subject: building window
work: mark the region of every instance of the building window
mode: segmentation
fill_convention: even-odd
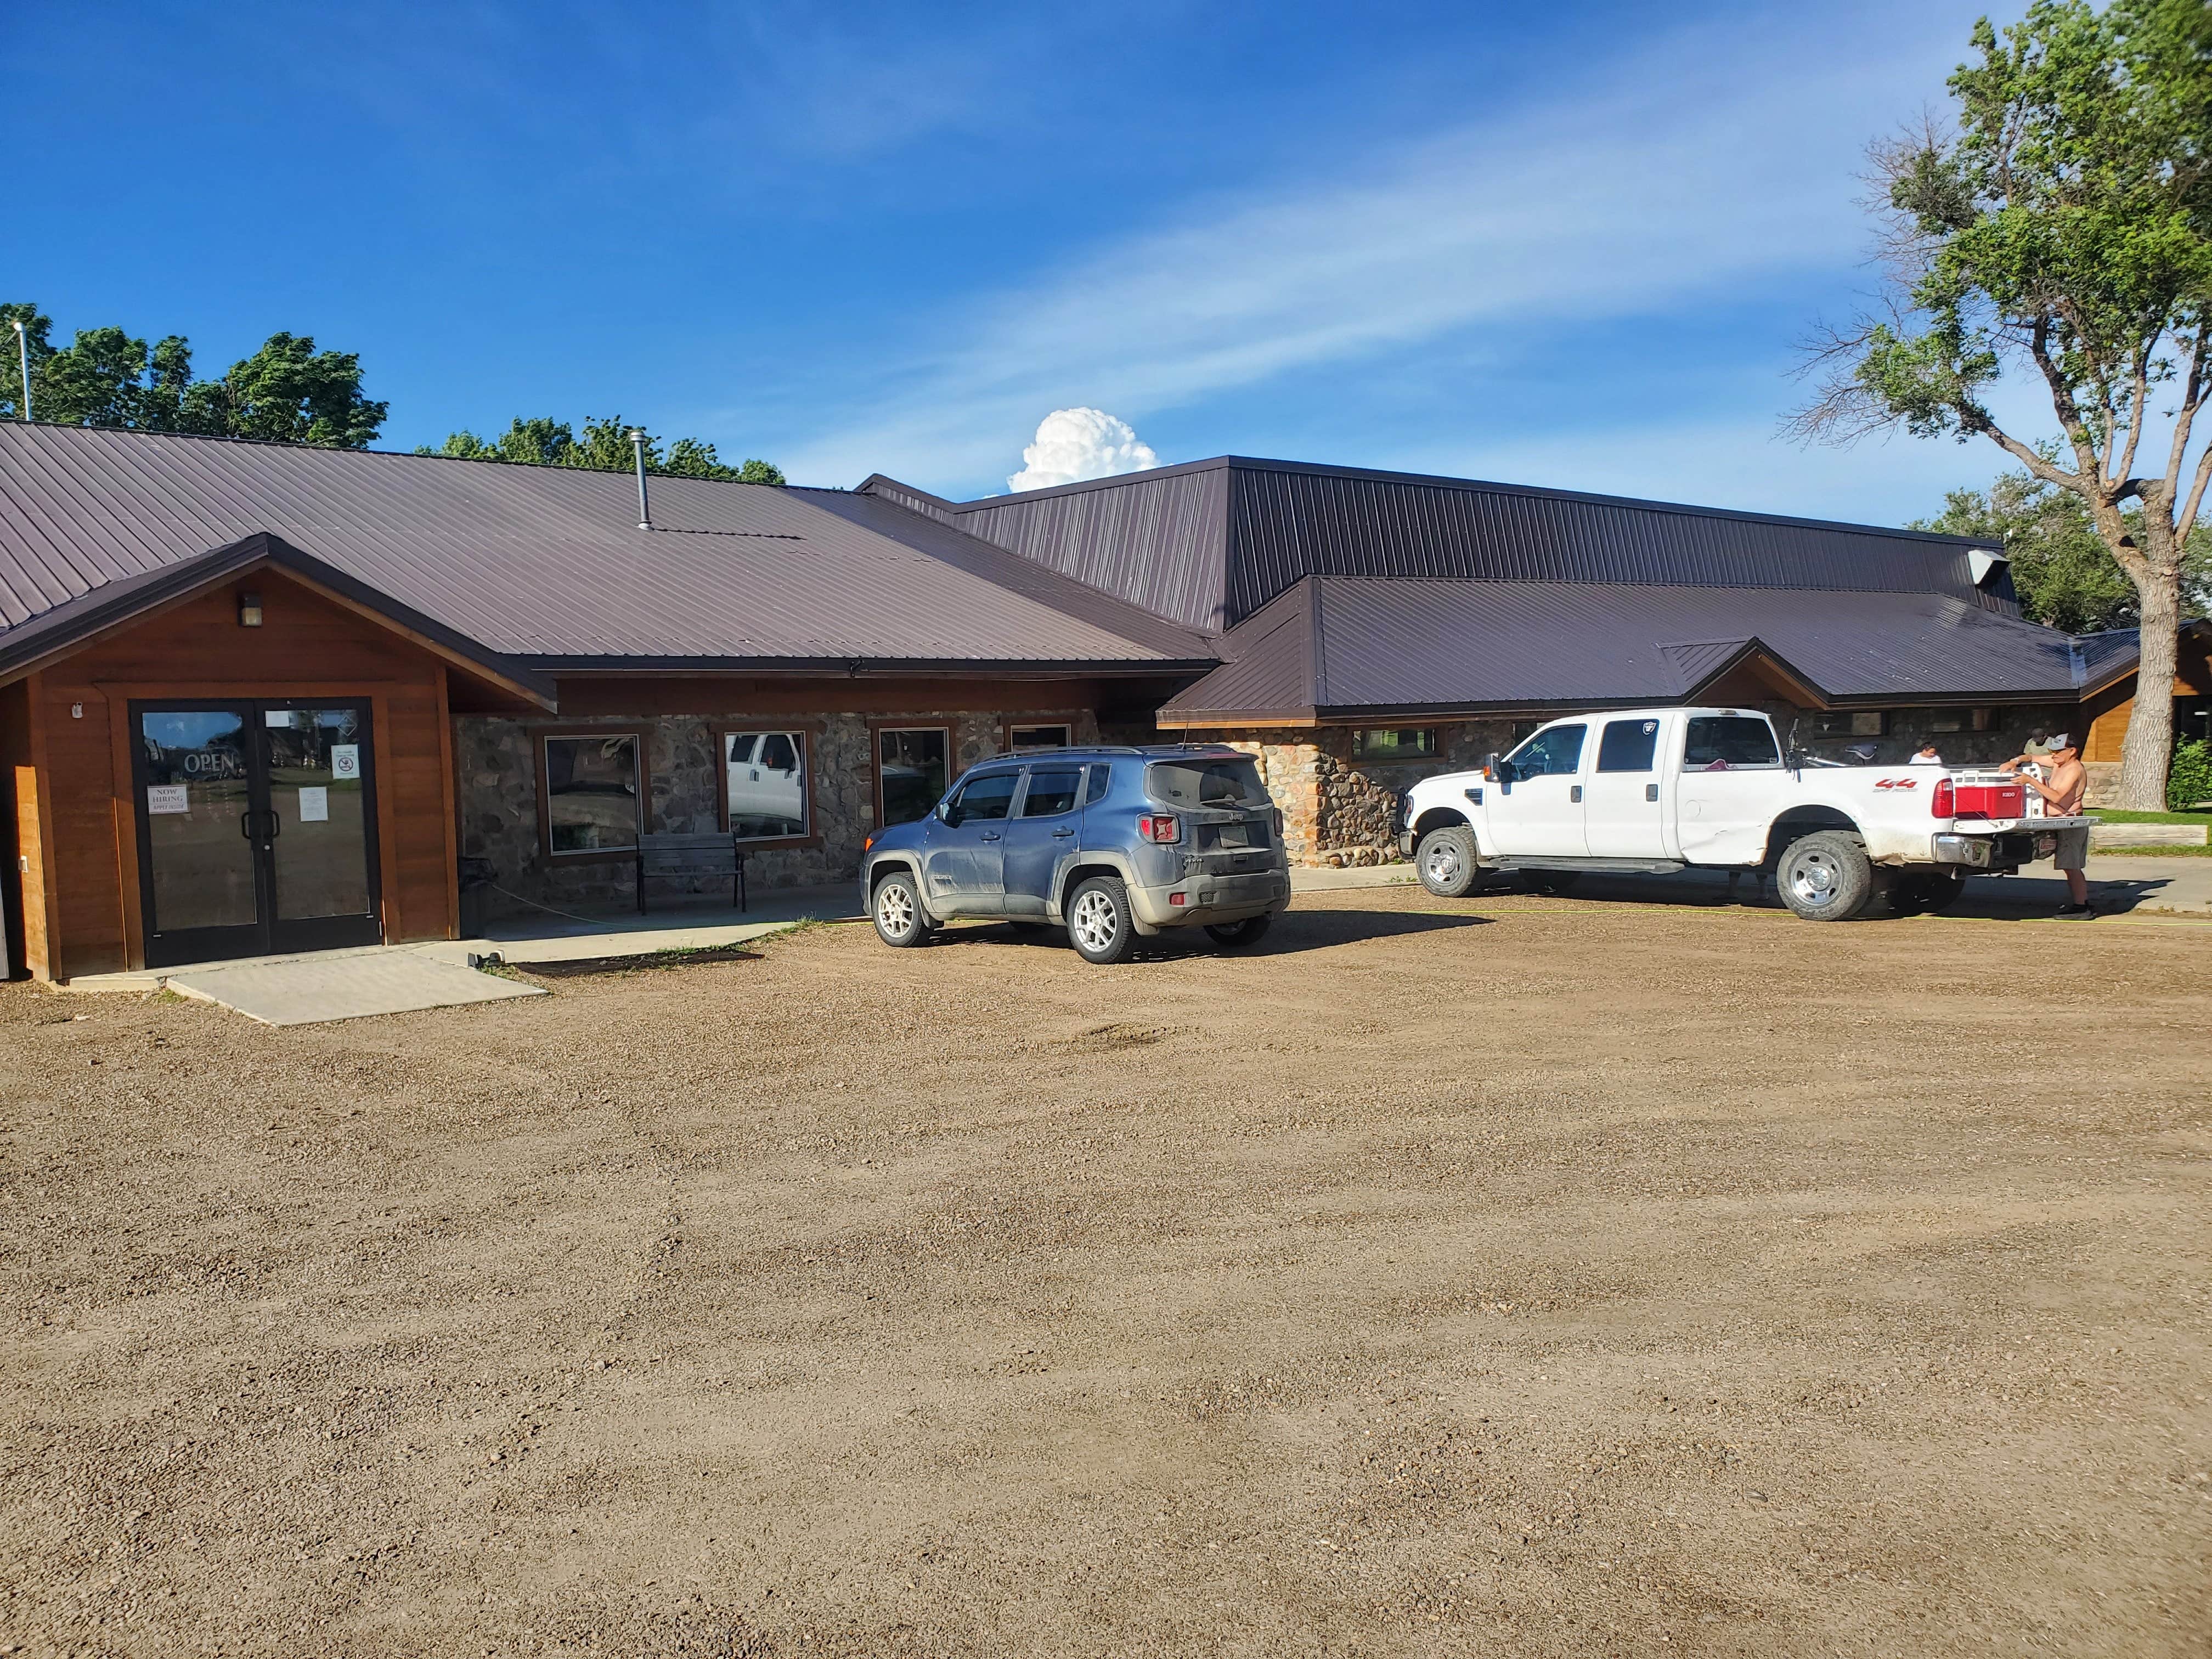
[[[729,832],[739,841],[773,841],[805,838],[811,831],[807,738],[802,730],[727,731],[722,734],[726,821]]]
[[[1008,725],[1006,744],[1009,750],[1066,748],[1071,744],[1071,727],[1065,723]]]
[[[1817,711],[1812,717],[1813,732],[1818,736],[1878,737],[1886,734],[1887,723],[1886,711],[1876,710]]]
[[[946,727],[880,727],[876,733],[876,776],[879,823],[886,826],[924,817],[944,795],[949,782],[950,733]]]
[[[641,739],[635,732],[544,737],[542,763],[546,847],[552,856],[635,850],[642,830]]]
[[[1372,762],[1408,760],[1435,754],[1437,750],[1437,732],[1433,728],[1395,728],[1392,729],[1358,729],[1353,732],[1352,751],[1354,759]]]

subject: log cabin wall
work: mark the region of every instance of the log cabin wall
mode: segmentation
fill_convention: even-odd
[[[126,708],[131,700],[347,696],[371,700],[383,934],[386,942],[452,937],[456,930],[454,829],[445,665],[435,656],[376,622],[266,568],[222,585],[98,638],[25,681],[27,764],[12,759],[19,820],[27,783],[37,797],[33,822],[18,824],[18,842],[34,836],[48,864],[47,931],[26,954],[32,972],[52,980],[143,966],[137,830]],[[264,623],[253,629],[240,624],[240,594],[249,590],[260,597]]]

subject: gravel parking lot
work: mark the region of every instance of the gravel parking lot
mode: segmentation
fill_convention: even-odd
[[[2200,1654],[2212,1639],[2212,1078],[2203,923],[1946,920],[1810,927],[1774,910],[1364,890],[1308,895],[1256,955],[1173,949],[1111,970],[998,927],[893,953],[859,927],[811,928],[736,960],[552,981],[553,997],[279,1032],[201,1005],[0,988],[0,1650],[40,1654],[1358,1655]]]

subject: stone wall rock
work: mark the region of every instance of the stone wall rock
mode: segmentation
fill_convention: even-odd
[[[720,829],[721,777],[716,732],[732,726],[808,731],[813,835],[808,845],[761,848],[747,858],[749,891],[850,880],[857,876],[863,841],[875,825],[875,787],[869,715],[853,714],[764,717],[734,709],[726,714],[605,717],[580,721],[464,715],[455,718],[462,854],[489,863],[497,888],[489,912],[507,915],[535,906],[598,908],[635,902],[635,866],[629,855],[551,860],[541,845],[538,811],[538,738],[545,731],[638,732],[647,743],[650,833],[711,833]],[[999,752],[1002,719],[1069,723],[1076,744],[1097,742],[1096,721],[1090,714],[1047,708],[1014,715],[927,708],[897,715],[898,722],[951,727],[954,775]],[[648,902],[726,892],[724,882],[654,882]]]

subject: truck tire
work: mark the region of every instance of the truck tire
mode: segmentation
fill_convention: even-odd
[[[1423,887],[1433,896],[1452,898],[1463,896],[1470,890],[1481,872],[1474,832],[1464,823],[1433,829],[1419,839],[1415,855],[1417,874]]]
[[[1116,876],[1096,876],[1080,882],[1070,896],[1066,908],[1068,938],[1074,949],[1088,963],[1107,966],[1124,961],[1133,947],[1136,935],[1125,883]]]
[[[1786,905],[1800,918],[1816,921],[1844,921],[1860,914],[1874,891],[1873,869],[1862,836],[1843,830],[1821,830],[1802,837],[1786,848],[1777,871],[1777,886]]]
[[[886,875],[876,886],[870,910],[878,937],[884,944],[897,948],[909,948],[924,943],[932,927],[913,877],[902,871]]]

